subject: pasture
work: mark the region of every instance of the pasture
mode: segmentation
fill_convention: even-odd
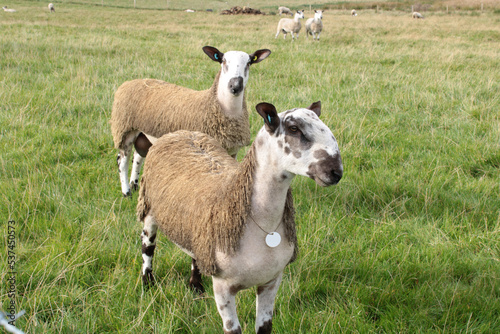
[[[274,39],[279,16],[224,16],[202,11],[194,13],[151,9],[133,9],[128,5],[99,6],[91,3],[55,2],[56,14],[50,14],[45,2],[14,0],[6,4],[17,13],[0,13],[0,223],[2,239],[0,250],[0,310],[27,310],[15,324],[27,333],[220,333],[221,325],[208,278],[204,278],[208,293],[199,297],[187,288],[191,260],[160,234],[153,267],[158,281],[155,288],[143,292],[139,270],[142,263],[140,238],[141,226],[135,218],[136,193],[130,198],[122,197],[109,123],[114,92],[125,81],[137,78],[157,78],[199,90],[209,88],[219,67],[200,50],[208,44],[222,51],[271,49],[271,56],[251,69],[247,96],[252,136],[263,125],[254,108],[258,102],[271,102],[281,111],[322,101],[322,118],[338,139],[344,165],[344,177],[336,187],[320,188],[311,180],[299,176],[293,182],[299,250],[298,260],[287,267],[277,299],[273,324],[276,333],[500,333],[500,15],[498,11],[428,12],[425,20],[412,20],[409,12],[360,10],[357,18],[350,17],[350,9],[325,11],[320,43],[305,38],[304,25],[297,41]],[[238,314],[245,333],[252,333],[255,319],[255,290],[238,293]]]

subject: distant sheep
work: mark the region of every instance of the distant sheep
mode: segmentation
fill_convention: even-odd
[[[354,8],[351,12],[352,17],[353,16],[357,16],[357,13],[355,9]]]
[[[305,25],[306,29],[306,36],[308,39],[309,35],[313,35],[313,41],[315,38],[318,42],[323,28],[322,17],[323,10],[315,10],[315,13],[314,18],[310,18],[307,20]]]
[[[244,93],[249,76],[250,65],[258,63],[267,58],[272,51],[266,49],[258,50],[252,54],[238,51],[230,51],[225,54],[213,47],[205,46],[202,50],[214,61],[220,63],[221,68],[209,90],[197,91],[159,80],[141,79],[126,82],[119,87],[115,94],[110,123],[115,146],[119,151],[117,159],[123,196],[128,196],[138,188],[139,175],[142,164],[150,146],[156,139],[167,133],[179,130],[199,131],[210,135],[220,142],[230,155],[236,156],[238,150],[250,143],[250,128]],[[135,149],[130,184],[128,182],[128,167],[133,145]]]
[[[197,132],[181,131],[164,135],[152,146],[145,163],[137,207],[137,217],[144,225],[141,236],[143,263],[141,273],[144,285],[149,286],[155,283],[152,266],[158,228],[173,242],[193,259],[190,287],[200,292],[204,291],[200,274],[212,275],[214,296],[223,325],[224,333],[241,333],[241,327],[237,316],[235,297],[239,291],[257,286],[257,312],[255,330],[259,333],[271,333],[274,302],[282,277],[283,269],[296,258],[297,246],[293,202],[290,186],[295,175],[307,176],[323,187],[337,184],[343,176],[342,160],[337,142],[331,131],[320,119],[321,105],[319,101],[306,108],[296,108],[277,114],[275,107],[268,103],[259,103],[256,108],[264,123],[247,154],[241,163],[231,158],[220,144],[208,135]]]
[[[278,7],[278,13],[281,17],[281,14],[291,15],[293,18],[294,14],[293,13],[289,8],[285,7]]]
[[[412,16],[414,20],[415,19],[424,19],[424,16],[418,12],[413,12]]]
[[[301,27],[300,19],[304,19],[304,14],[302,10],[298,10],[295,14],[294,19],[284,18],[280,19],[279,24],[278,22],[277,32],[275,36],[276,39],[281,31],[284,35],[284,39],[286,39],[287,33],[291,33],[293,42],[295,38],[298,38],[298,37]],[[293,35],[296,34],[296,37]]]
[[[48,8],[51,13],[54,12],[55,14],[55,9],[53,3],[49,3]]]
[[[9,12],[11,13],[18,12],[14,9],[11,9],[6,6],[2,7],[2,8],[5,12]]]

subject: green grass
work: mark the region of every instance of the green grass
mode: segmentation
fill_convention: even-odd
[[[270,58],[252,67],[247,95],[253,136],[263,124],[252,108],[261,101],[272,102],[280,111],[322,100],[322,118],[336,136],[343,156],[345,176],[337,187],[318,188],[313,181],[299,176],[293,182],[300,253],[296,262],[287,267],[277,300],[274,327],[276,333],[496,333],[500,332],[500,31],[498,13],[488,12],[477,15],[429,14],[426,20],[412,20],[406,12],[366,12],[353,19],[343,11],[327,11],[324,16],[324,31],[318,44],[306,39],[303,32],[296,43],[275,38],[276,16],[221,16],[214,13],[144,10],[115,7],[56,2],[56,15],[50,15],[44,2],[13,1],[7,5],[19,11],[13,14],[0,12],[0,226],[3,239],[0,251],[0,307],[7,310],[7,246],[8,220],[16,221],[16,309],[28,312],[16,324],[28,333],[221,333],[221,323],[211,291],[210,278],[204,278],[209,292],[201,298],[187,290],[190,259],[161,236],[154,263],[159,285],[144,293],[139,275],[141,261],[139,236],[141,229],[134,212],[137,194],[130,199],[121,198],[116,159],[108,123],[115,89],[126,80],[148,77],[158,78],[197,89],[207,89],[219,67],[202,53],[201,46],[214,45],[222,51],[272,49]],[[255,316],[254,291],[243,291],[238,296],[238,313],[246,334],[253,331]]]

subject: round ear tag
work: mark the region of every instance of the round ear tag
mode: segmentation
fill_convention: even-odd
[[[259,57],[255,56],[254,57],[253,61],[255,62],[258,58]]]
[[[219,57],[217,53],[215,53],[214,56],[215,59],[218,60],[219,60]]]
[[[277,232],[272,232],[268,234],[267,235],[265,239],[266,245],[272,248],[273,248],[277,247],[281,242],[281,237],[279,233]]]

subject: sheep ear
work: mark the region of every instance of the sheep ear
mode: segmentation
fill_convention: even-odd
[[[279,126],[280,122],[277,112],[274,106],[275,105],[273,105],[269,103],[263,102],[258,104],[257,103],[256,109],[259,114],[264,120],[266,128],[269,133],[274,133]]]
[[[253,53],[254,54],[249,55],[250,59],[250,64],[254,64],[260,62],[268,57],[271,53],[271,51],[267,49],[260,49]]]
[[[316,113],[318,117],[321,115],[321,102],[319,101],[312,103],[307,109],[311,110]]]
[[[208,46],[204,46],[202,49],[211,59],[217,62],[222,63],[222,61],[224,54],[214,47]]]

